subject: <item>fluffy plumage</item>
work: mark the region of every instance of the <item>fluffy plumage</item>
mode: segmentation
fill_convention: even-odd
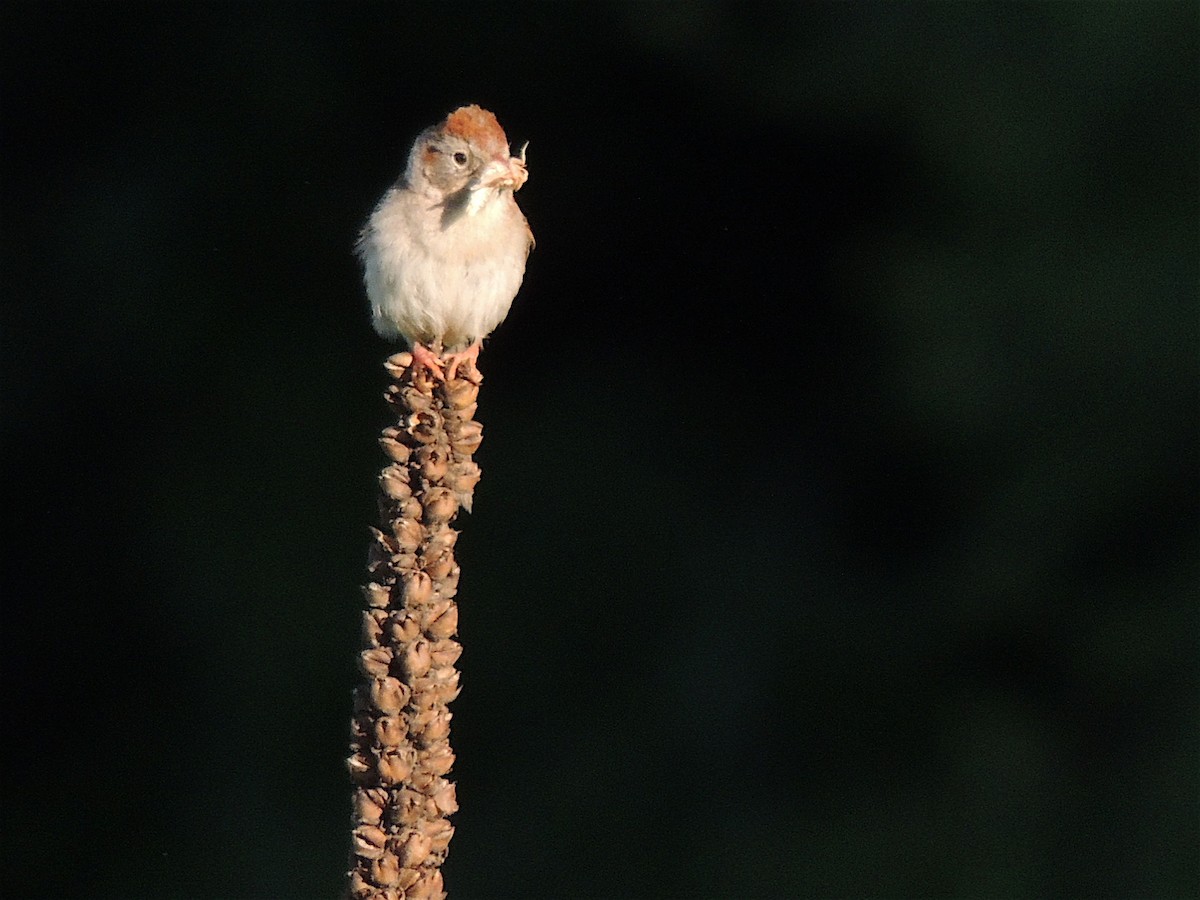
[[[493,114],[474,105],[455,110],[441,123],[420,133],[411,150],[404,176],[379,201],[355,245],[364,267],[364,280],[376,331],[388,339],[403,338],[413,348],[414,356],[441,377],[441,366],[449,363],[451,376],[459,361],[476,356],[482,340],[503,321],[522,282],[527,256],[533,245],[532,233],[513,196],[528,178],[523,157],[511,157],[506,136]],[[449,355],[443,360],[435,355],[444,351]]]

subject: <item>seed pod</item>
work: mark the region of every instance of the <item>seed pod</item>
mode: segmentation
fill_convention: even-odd
[[[374,733],[379,744],[386,747],[399,747],[407,741],[408,729],[403,719],[395,716],[383,716],[375,722]]]
[[[443,392],[447,403],[453,410],[460,410],[476,404],[480,387],[464,379],[456,379],[443,385]]]
[[[401,611],[392,614],[389,620],[387,631],[392,641],[398,644],[403,645],[415,640],[421,631],[418,621],[407,611]]]
[[[461,644],[453,640],[439,640],[432,645],[430,655],[432,664],[441,667],[453,666],[460,657],[463,649]]]
[[[407,609],[425,605],[430,601],[433,591],[433,583],[428,574],[422,571],[416,571],[405,580],[402,595],[402,602]]]
[[[401,828],[414,825],[419,821],[422,815],[424,799],[423,795],[411,789],[403,788],[393,793],[391,803],[387,812],[387,824],[393,828]]]
[[[388,674],[393,656],[392,650],[384,647],[366,649],[360,652],[358,663],[359,669],[364,675],[374,678],[382,678]]]
[[[420,472],[427,482],[434,483],[441,481],[445,476],[449,468],[449,454],[446,448],[440,445],[426,444],[416,451],[415,458]]]
[[[405,748],[398,748],[386,752],[381,756],[376,768],[380,783],[386,785],[395,785],[402,784],[408,780],[413,770],[413,760],[409,755],[399,751]]]
[[[386,620],[386,614],[382,609],[363,610],[361,623],[363,642],[368,647],[378,647],[382,638],[383,625]]]
[[[394,677],[376,677],[371,683],[370,693],[372,705],[381,712],[388,715],[394,715],[400,712],[411,696],[411,689]]]
[[[394,462],[400,464],[407,463],[411,454],[411,448],[404,443],[405,432],[397,426],[390,426],[384,429],[378,441],[384,453]]]
[[[355,791],[353,817],[358,822],[371,825],[379,825],[388,802],[388,793],[387,789],[372,787],[374,788],[360,788]]]
[[[386,832],[374,825],[360,825],[352,831],[352,843],[353,851],[356,855],[365,859],[377,859],[383,856],[388,839]]]
[[[432,845],[431,839],[419,832],[411,829],[403,832],[392,842],[396,855],[404,868],[417,868],[430,856]]]
[[[396,380],[403,378],[413,361],[413,357],[410,351],[401,351],[392,355],[385,361],[384,366],[389,375]]]
[[[400,465],[392,465],[383,469],[379,478],[380,487],[384,494],[393,500],[404,500],[412,496],[412,491],[409,481],[408,470]]]
[[[458,609],[448,598],[438,601],[426,616],[424,631],[434,639],[447,639],[456,633],[458,624]]]
[[[426,640],[421,638],[408,645],[402,658],[402,662],[405,674],[410,677],[420,677],[427,673],[432,665],[431,644]]]
[[[390,596],[391,590],[389,585],[372,582],[365,585],[363,585],[361,589],[368,606],[379,608],[386,607],[390,601]]]
[[[399,877],[400,868],[397,858],[389,853],[371,862],[370,871],[370,878],[377,886],[388,887],[395,885]]]
[[[457,453],[467,456],[472,455],[478,448],[482,441],[482,424],[475,420],[461,423],[450,431],[449,439],[452,449]]]
[[[458,510],[458,504],[453,492],[445,487],[434,487],[426,491],[424,503],[424,523],[432,526],[444,524],[454,517]]]
[[[438,778],[432,786],[429,795],[441,815],[450,815],[457,811],[459,807],[456,797],[456,785],[445,778]]]
[[[403,518],[392,521],[391,526],[393,541],[396,551],[403,553],[412,553],[420,546],[425,536],[425,532],[420,522],[415,519]]]

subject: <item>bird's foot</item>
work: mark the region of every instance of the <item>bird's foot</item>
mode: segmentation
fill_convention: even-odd
[[[481,349],[482,340],[477,340],[464,350],[446,355],[442,361],[447,367],[446,373],[443,380],[453,380],[457,375],[458,368],[464,362],[469,362],[469,368],[474,367]]]
[[[437,380],[445,381],[446,377],[442,368],[444,364],[443,360],[431,350],[420,343],[413,343],[411,348],[414,364],[428,369]]]

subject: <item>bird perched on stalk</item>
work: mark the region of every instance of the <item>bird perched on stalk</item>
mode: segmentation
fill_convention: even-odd
[[[504,320],[523,279],[527,257],[534,244],[532,233],[513,196],[528,178],[523,147],[519,156],[511,155],[506,135],[493,113],[471,104],[455,110],[439,124],[420,132],[410,152],[404,176],[383,195],[362,231],[355,247],[364,267],[364,280],[376,331],[386,339],[401,337],[410,345],[415,361],[443,380],[454,377],[459,364],[477,358],[483,340]]]

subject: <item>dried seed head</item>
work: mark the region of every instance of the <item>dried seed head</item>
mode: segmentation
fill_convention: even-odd
[[[463,649],[462,645],[455,641],[446,639],[437,642],[431,646],[431,664],[443,667],[454,665],[460,657]]]
[[[441,418],[432,411],[419,411],[411,414],[408,418],[406,430],[411,437],[420,444],[427,445],[436,441],[441,430]]]
[[[377,771],[380,782],[385,785],[395,785],[402,784],[407,781],[412,773],[414,761],[410,754],[403,752],[406,748],[400,747],[386,752],[381,756],[377,765]]]
[[[441,481],[449,469],[449,454],[446,448],[440,445],[428,444],[421,447],[416,454],[416,460],[421,474],[427,482],[434,483]]]
[[[459,378],[444,384],[442,389],[447,405],[453,410],[462,410],[473,405],[476,405],[480,386],[462,378]]]
[[[409,367],[412,365],[413,359],[411,352],[407,351],[401,351],[391,356],[385,361],[384,366],[389,375],[393,378],[398,380],[403,377]]]
[[[363,610],[362,617],[362,635],[364,644],[371,647],[379,646],[382,638],[383,625],[386,620],[386,612],[378,609]]]
[[[430,670],[432,663],[431,644],[426,640],[421,638],[408,645],[402,658],[405,673],[410,677],[418,678],[424,675]]]
[[[362,824],[377,825],[381,822],[384,811],[388,804],[388,790],[381,788],[374,787],[370,788],[360,788],[355,791],[353,818]]]
[[[389,621],[388,630],[392,640],[399,644],[406,644],[416,639],[421,630],[418,622],[409,611],[402,611],[393,614]]]
[[[355,855],[369,860],[381,858],[384,854],[388,839],[387,833],[377,826],[365,824],[354,829],[352,833],[352,849]]]
[[[458,608],[448,599],[438,600],[426,616],[424,629],[427,634],[436,639],[448,638],[456,633],[458,622]]]
[[[385,714],[393,715],[399,713],[408,701],[411,694],[410,688],[394,677],[377,677],[372,680],[370,687],[370,696],[373,707]]]
[[[422,566],[424,570],[435,583],[435,584],[448,576],[455,566],[453,554],[449,552],[445,552],[433,558],[426,558],[422,560]]]
[[[453,492],[446,487],[435,487],[430,489],[425,493],[424,508],[424,520],[426,524],[433,526],[439,525],[449,522],[458,511],[458,503]]]
[[[447,816],[457,812],[459,808],[456,797],[456,787],[454,783],[439,777],[430,788],[429,795],[441,815]]]
[[[426,748],[439,742],[443,742],[449,737],[452,714],[441,707],[435,707],[440,714],[431,718],[419,732],[419,740]]]
[[[432,851],[436,853],[446,850],[454,833],[454,826],[447,820],[443,818],[437,818],[426,822],[423,829],[424,834],[430,838]]]
[[[379,678],[386,676],[389,672],[393,656],[392,650],[384,647],[366,649],[360,652],[358,663],[359,670],[368,677]]]
[[[362,783],[370,779],[374,768],[371,760],[365,755],[361,753],[354,753],[346,759],[347,768],[353,781],[357,783]]]
[[[482,441],[483,428],[481,423],[475,420],[460,423],[454,423],[458,426],[450,429],[449,436],[450,445],[455,452],[463,455],[470,456],[477,450]]]
[[[423,769],[437,775],[446,775],[453,767],[455,756],[447,742],[440,742],[421,752],[418,758]]]
[[[405,606],[410,607],[422,606],[428,603],[432,597],[433,589],[433,583],[428,574],[422,571],[418,571],[407,577],[404,583],[402,598]]]
[[[405,891],[405,900],[444,900],[445,896],[443,875],[440,868],[426,868],[419,871],[419,880]]]
[[[415,830],[410,830],[403,831],[393,842],[394,851],[402,866],[406,868],[417,868],[429,857],[432,847],[432,843],[429,837]]]
[[[407,463],[412,449],[402,442],[404,433],[398,426],[390,426],[384,429],[378,441],[384,453],[395,462],[401,464]]]
[[[393,792],[392,801],[386,813],[388,825],[393,828],[399,828],[415,825],[423,815],[424,796],[419,793],[410,789],[405,788]]]
[[[370,869],[370,879],[377,885],[384,887],[390,887],[395,885],[399,879],[400,867],[398,861],[395,856],[389,853],[371,862]]]
[[[409,481],[409,475],[407,469],[399,465],[392,465],[384,468],[379,477],[379,481],[381,489],[385,495],[393,500],[406,500],[412,496],[412,491]]]
[[[378,608],[386,607],[390,601],[391,589],[388,585],[373,582],[362,586],[361,589],[368,606]]]
[[[394,546],[394,551],[405,553],[413,552],[422,544],[425,535],[424,529],[418,520],[407,518],[392,520],[391,525]]]
[[[390,747],[399,747],[407,741],[408,730],[403,718],[394,716],[384,716],[377,720],[374,728],[375,738],[381,746]]]

